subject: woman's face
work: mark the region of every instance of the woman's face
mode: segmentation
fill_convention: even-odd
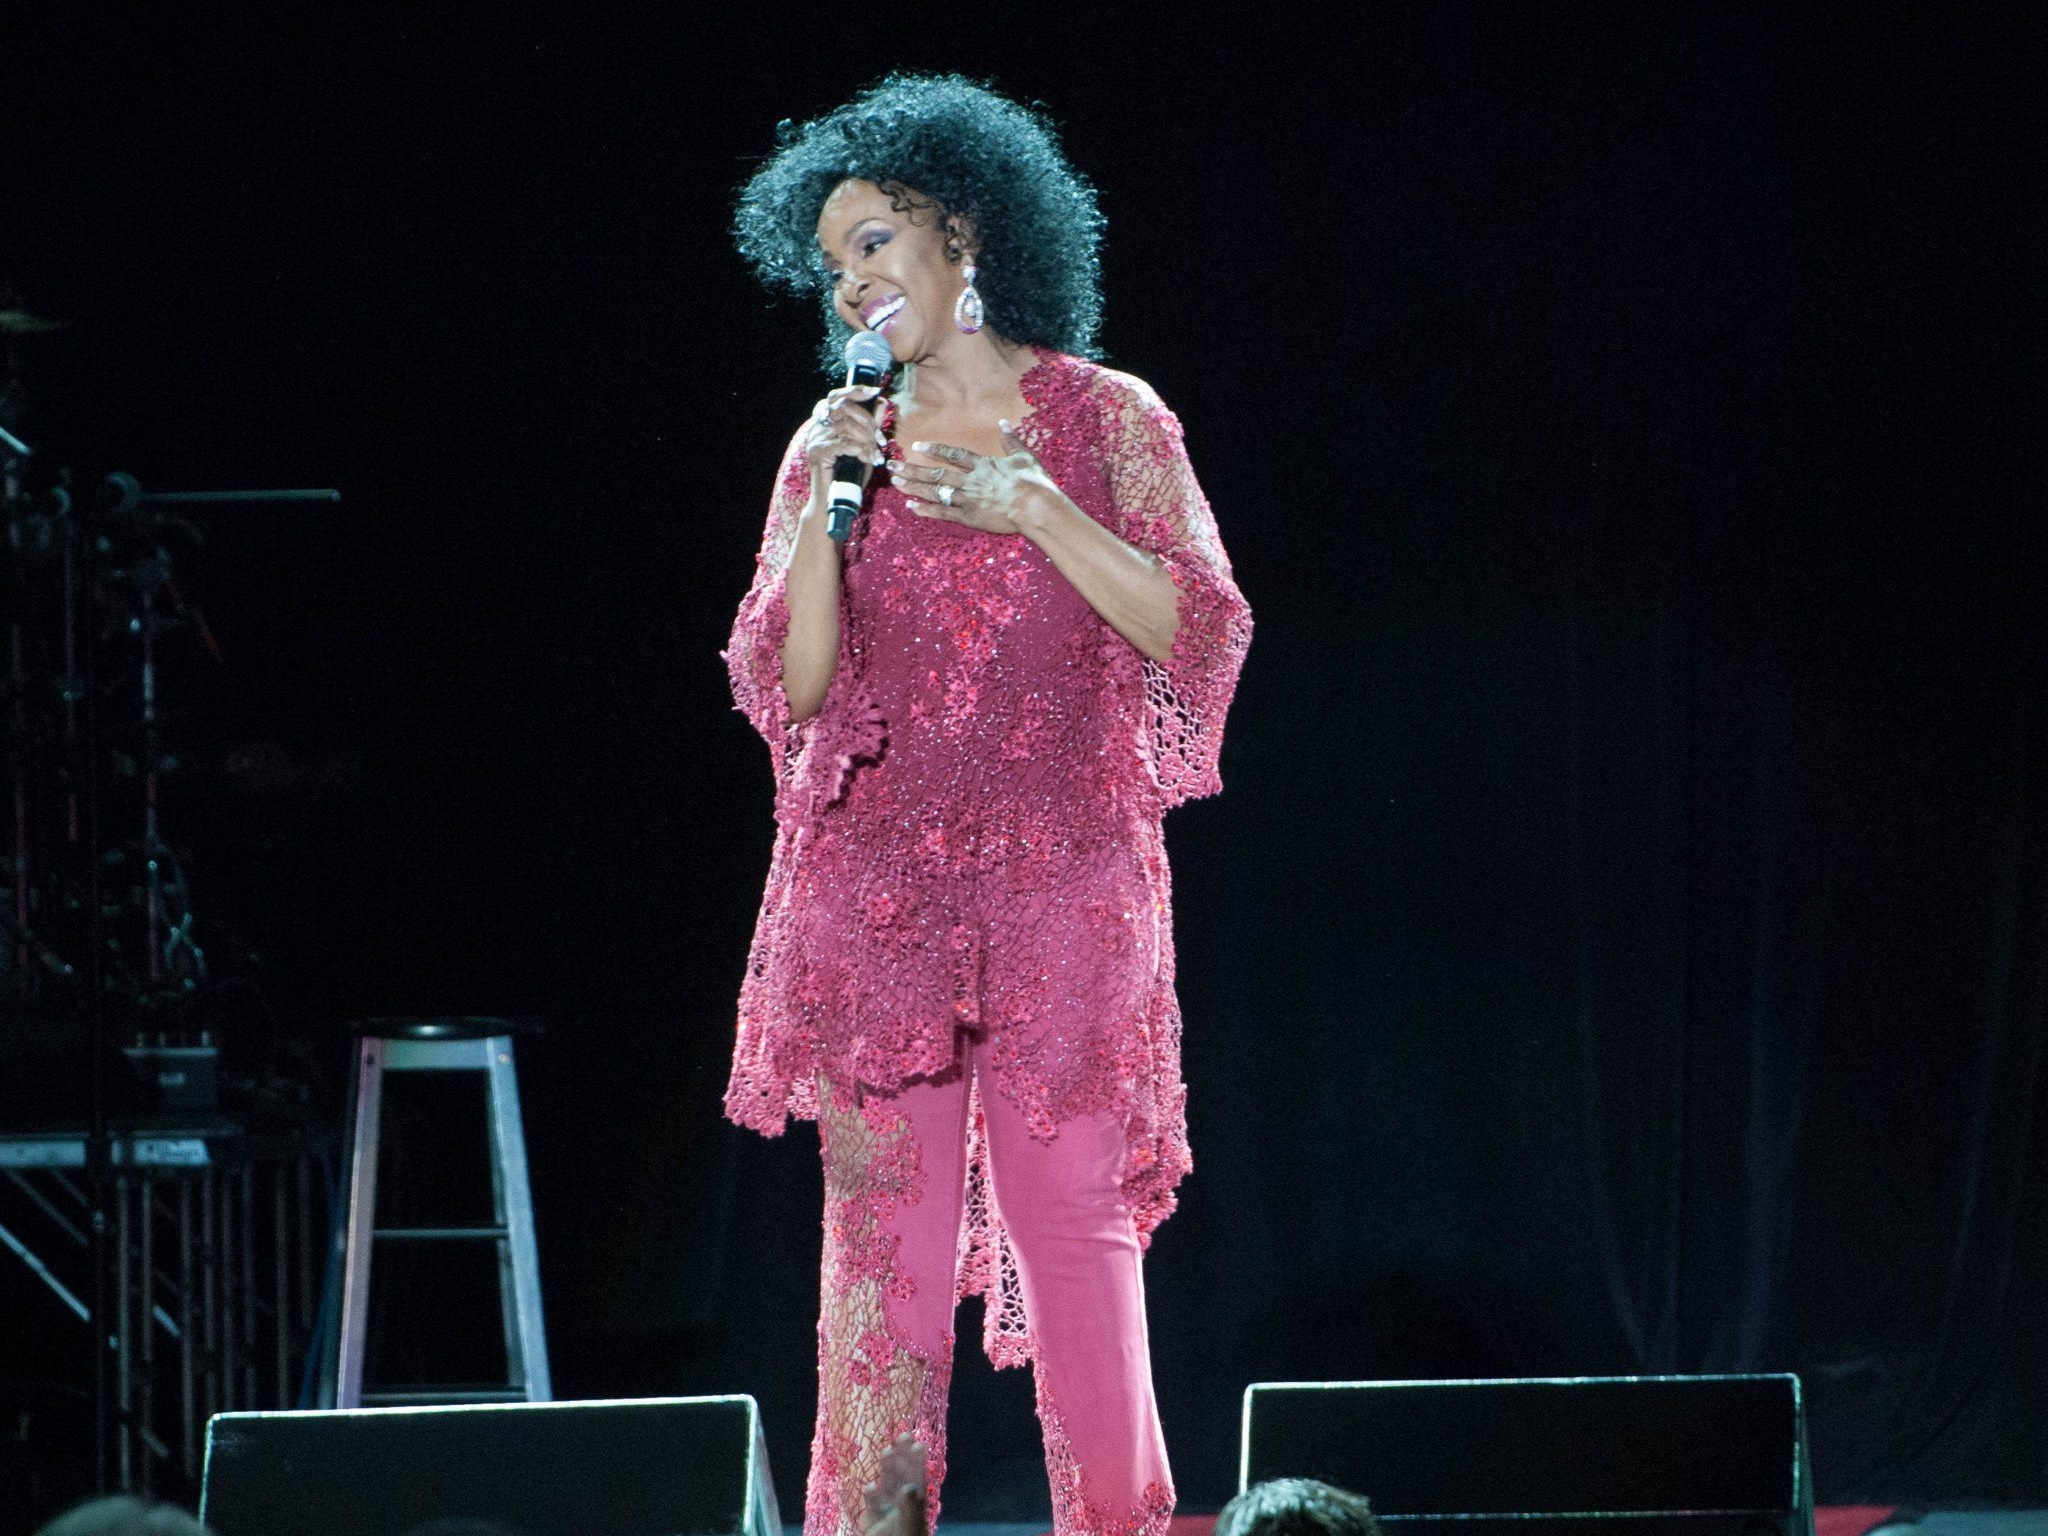
[[[839,315],[854,329],[871,329],[884,336],[898,362],[918,362],[932,355],[949,339],[962,340],[953,320],[953,307],[965,285],[958,237],[948,240],[938,209],[913,192],[900,192],[895,199],[873,182],[849,179],[834,189],[822,207],[816,233]],[[897,203],[912,205],[900,212]]]

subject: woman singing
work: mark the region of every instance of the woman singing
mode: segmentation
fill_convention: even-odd
[[[727,1114],[771,1136],[793,1115],[818,1119],[825,1171],[819,1407],[807,1492],[806,1536],[855,1534],[885,1447],[908,1432],[930,1447],[930,1513],[936,1519],[956,1299],[981,1293],[992,1360],[1033,1364],[1058,1534],[1159,1532],[1174,1498],[1150,1377],[1140,1255],[1189,1168],[1162,812],[1219,788],[1217,750],[1251,625],[1173,415],[1142,381],[1087,360],[1100,317],[1097,201],[1038,115],[961,78],[896,77],[782,139],[742,193],[735,228],[740,249],[768,283],[823,295],[830,359],[854,328],[884,336],[896,365],[893,390],[833,389],[794,436],[778,473],[756,574],[726,651],[735,697],[772,751],[778,835],[741,999]],[[827,536],[827,485],[840,454],[877,463],[866,507],[844,547]]]

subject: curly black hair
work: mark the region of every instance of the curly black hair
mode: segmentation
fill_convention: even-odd
[[[1098,248],[1104,223],[1094,187],[1068,163],[1047,117],[959,75],[926,76],[895,73],[828,114],[799,126],[785,121],[777,128],[779,146],[740,191],[733,227],[737,248],[766,286],[819,295],[828,327],[822,354],[828,372],[837,368],[848,329],[836,313],[816,242],[816,222],[828,194],[845,179],[870,180],[892,193],[900,210],[914,206],[905,193],[935,204],[943,222],[965,217],[978,235],[977,280],[992,330],[1006,339],[1094,358],[1102,305]]]

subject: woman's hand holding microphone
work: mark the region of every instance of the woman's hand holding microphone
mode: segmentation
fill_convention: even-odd
[[[853,457],[870,466],[881,463],[887,442],[883,416],[893,408],[885,400],[878,403],[879,386],[844,386],[831,390],[814,408],[806,452],[811,471],[812,489],[810,511],[822,517],[835,460],[842,456]]]

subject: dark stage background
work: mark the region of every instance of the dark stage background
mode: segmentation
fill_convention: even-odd
[[[748,1390],[764,1402],[785,1509],[798,1505],[812,1403],[818,1188],[809,1128],[768,1144],[718,1120],[731,1008],[770,843],[766,752],[730,706],[717,653],[748,575],[774,457],[817,390],[810,314],[759,295],[723,235],[729,195],[782,116],[817,112],[889,67],[961,68],[1048,104],[1109,212],[1107,349],[1177,406],[1260,626],[1230,730],[1226,794],[1171,818],[1197,1169],[1148,1269],[1158,1381],[1185,1508],[1214,1508],[1233,1487],[1238,1393],[1250,1379],[1794,1368],[1806,1377],[1823,1500],[2048,1500],[2048,1212],[2043,1199],[2044,816],[2038,478],[2019,462],[2040,418],[2039,27],[1886,7],[1770,24],[1621,7],[1514,20],[1473,8],[1373,9],[1331,22],[952,7],[571,20],[407,10],[9,7],[0,95],[0,275],[76,328],[22,345],[45,460],[135,471],[149,487],[338,484],[339,510],[209,513],[195,582],[228,660],[178,668],[193,753],[263,737],[312,762],[361,759],[356,782],[293,807],[183,800],[215,963],[254,947],[277,1006],[311,1033],[367,1012],[531,1012],[555,1026],[523,1059],[558,1387],[565,1396]],[[963,1318],[950,1514],[1020,1519],[1045,1506],[1026,1381],[982,1366]],[[72,1324],[9,1271],[4,1350],[30,1372],[64,1352]]]

